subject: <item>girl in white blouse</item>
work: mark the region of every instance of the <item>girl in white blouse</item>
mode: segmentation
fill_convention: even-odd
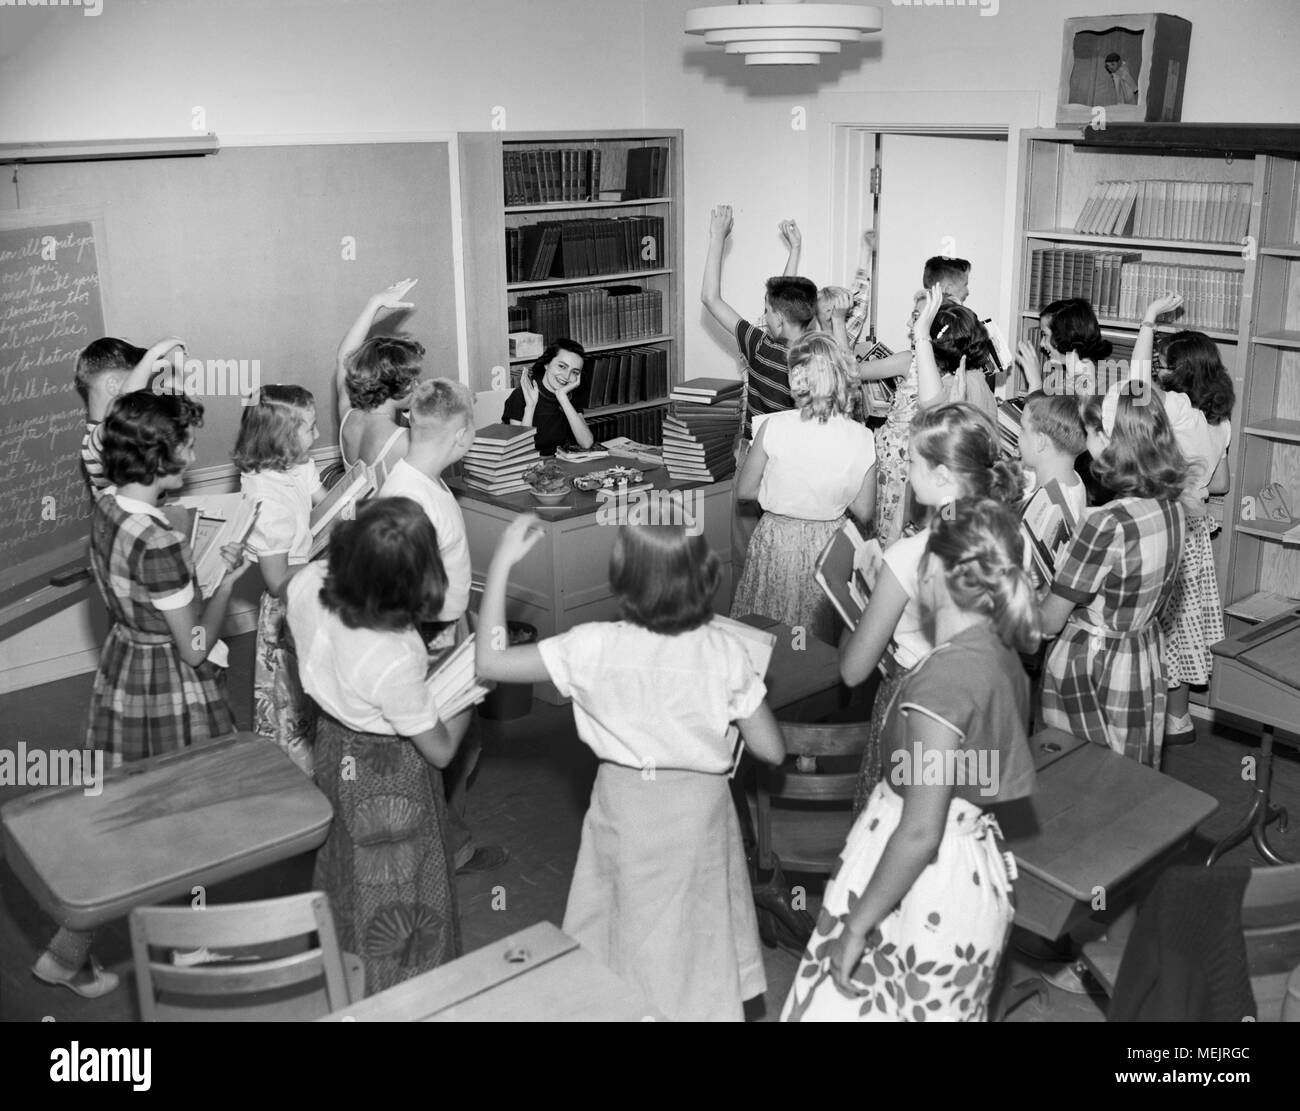
[[[675,1021],[742,1020],[744,1000],[763,993],[766,985],[752,891],[728,781],[735,755],[733,721],[754,755],[772,764],[784,758],[784,740],[765,699],[766,688],[740,639],[712,621],[711,599],[718,585],[721,565],[704,538],[675,525],[622,526],[615,540],[610,563],[610,583],[620,602],[623,621],[584,624],[535,645],[509,647],[505,631],[505,594],[510,568],[525,557],[537,539],[536,518],[524,515],[507,527],[488,571],[475,649],[479,677],[517,683],[550,680],[573,704],[578,735],[601,758],[562,927],[616,973],[638,986],[661,1014]]]
[[[308,454],[318,435],[314,397],[309,391],[297,385],[265,385],[243,411],[238,439],[232,457],[240,472],[241,493],[261,505],[246,547],[261,571],[265,589],[259,606],[254,665],[254,727],[257,734],[274,740],[307,775],[312,775],[312,711],[300,684],[293,640],[286,634],[284,600],[288,581],[307,563],[311,545],[310,510],[325,496],[315,461]]]
[[[837,639],[836,611],[815,581],[816,558],[845,521],[848,510],[861,522],[873,519],[876,493],[875,448],[873,433],[851,418],[849,395],[850,354],[830,334],[814,331],[794,343],[789,350],[790,383],[797,409],[765,417],[737,480],[737,496],[742,500],[758,500],[764,512],[754,534],[730,611],[734,615],[758,614],[798,627],[831,644]]]
[[[355,521],[340,521],[331,533],[328,568],[315,561],[292,579],[288,587],[288,621],[301,652],[301,682],[320,709],[316,740],[316,782],[335,810],[330,832],[317,857],[313,884],[328,894],[343,949],[363,956],[369,995],[458,957],[460,941],[454,888],[444,836],[445,804],[441,773],[454,756],[458,738],[449,733],[427,683],[428,655],[418,624],[441,610],[447,585],[435,531],[423,509],[408,498],[381,498],[358,509]]]

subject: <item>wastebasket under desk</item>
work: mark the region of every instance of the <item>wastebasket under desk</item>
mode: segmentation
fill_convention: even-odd
[[[616,533],[616,527],[597,519],[601,504],[594,493],[572,490],[565,503],[556,507],[541,507],[530,494],[489,495],[469,489],[456,479],[447,479],[461,506],[475,576],[482,581],[503,530],[521,512],[537,513],[544,538],[512,569],[507,594],[507,619],[534,625],[542,640],[585,622],[617,619],[619,606],[608,582],[609,559]],[[731,562],[730,543],[732,480],[704,485],[673,481],[662,467],[644,471],[657,490],[686,490],[703,499],[699,511],[705,537],[721,561],[722,573],[715,604],[725,608],[731,592]],[[535,684],[534,696],[557,706],[566,702],[550,682]],[[561,464],[566,473],[579,474],[612,466],[616,460],[601,460],[583,464]]]

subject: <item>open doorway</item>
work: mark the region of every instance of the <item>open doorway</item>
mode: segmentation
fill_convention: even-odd
[[[833,213],[834,273],[850,278],[862,229],[875,226],[878,238],[872,317],[877,337],[896,351],[907,347],[907,324],[926,258],[937,255],[961,256],[972,264],[968,305],[983,318],[995,318],[1010,276],[1010,259],[1004,256],[1008,149],[1006,128],[956,132],[903,128],[894,129],[849,127],[838,137],[836,178],[841,187]],[[1007,322],[998,321],[1005,334]]]

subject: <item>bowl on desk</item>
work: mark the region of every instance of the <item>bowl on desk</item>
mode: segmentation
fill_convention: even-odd
[[[530,489],[530,492],[535,500],[544,506],[556,506],[562,504],[568,496],[569,491],[566,489],[555,492],[543,492],[536,489]]]

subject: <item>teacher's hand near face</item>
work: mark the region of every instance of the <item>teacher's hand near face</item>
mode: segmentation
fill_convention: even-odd
[[[525,412],[524,424],[532,424],[532,416],[535,411],[540,394],[538,386],[529,373],[523,373],[520,380],[520,386],[523,395]]]
[[[562,404],[570,400],[570,395],[577,389],[581,382],[581,376],[580,372],[574,372],[571,378],[565,385],[558,387],[555,391],[555,396]]]

